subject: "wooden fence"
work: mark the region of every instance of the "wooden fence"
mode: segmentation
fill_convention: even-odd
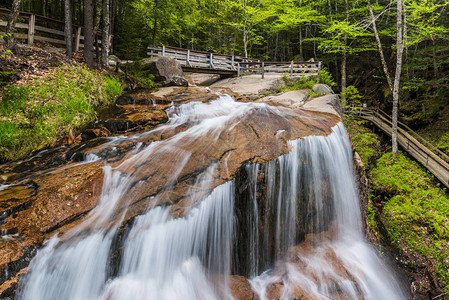
[[[248,74],[262,74],[262,79],[266,73],[287,73],[293,76],[320,76],[321,62],[312,62],[308,61],[294,62],[266,62],[256,59],[233,55],[218,54],[173,47],[161,46],[159,47],[148,47],[147,55],[151,57],[156,56],[168,56],[177,60],[186,71],[223,74],[235,74],[238,76]]]
[[[36,41],[47,42],[59,46],[65,46],[66,42],[64,32],[64,22],[26,12],[20,12],[15,28],[16,30],[14,37],[20,40],[26,40],[27,44],[31,45]],[[77,51],[84,46],[84,35],[83,37],[84,29],[82,26],[73,26],[74,51]],[[8,17],[11,10],[0,8],[0,35],[5,35]],[[101,36],[97,31],[96,36],[97,45],[101,46]]]
[[[424,166],[444,185],[449,189],[449,156],[444,153],[435,147],[430,143],[403,123],[398,122],[398,142],[401,147]],[[389,136],[391,137],[392,133],[392,124],[391,117],[386,113],[379,109],[375,110],[366,108],[357,107],[346,111],[356,117],[362,119],[369,121]]]

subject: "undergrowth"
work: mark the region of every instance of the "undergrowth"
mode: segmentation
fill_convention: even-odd
[[[446,287],[446,292],[449,292],[449,196],[439,188],[435,186],[433,176],[422,169],[421,165],[402,154],[394,158],[391,153],[385,153],[377,162],[376,168],[371,171],[371,183],[373,189],[383,195],[388,195],[383,209],[381,218],[387,230],[389,238],[394,245],[406,253],[418,254],[435,263],[436,267],[436,273],[442,288]]]
[[[332,78],[331,74],[323,67],[320,72],[320,80],[316,77],[308,77],[302,76],[298,78],[300,79],[295,80],[289,79],[286,73],[283,77],[284,84],[280,86],[276,89],[276,92],[283,92],[290,91],[307,89],[311,90],[315,84],[321,83],[326,84],[331,87],[336,85]],[[313,97],[317,97],[321,95],[320,93],[312,93],[311,96]]]
[[[409,257],[422,257],[431,265],[435,265],[435,271],[439,285],[445,292],[449,292],[449,197],[435,182],[433,175],[426,171],[415,161],[401,153],[397,157],[393,157],[391,153],[382,153],[379,138],[358,121],[350,119],[345,121],[355,149],[360,155],[368,171],[371,192],[367,215],[370,230],[377,236],[378,220],[382,223],[386,230],[387,236],[383,238]]]
[[[94,120],[96,115],[95,108],[112,103],[122,92],[121,84],[115,79],[83,67],[73,66],[63,66],[54,69],[41,80],[28,83],[20,86],[16,85],[7,85],[3,90],[1,95],[0,110],[0,161],[13,160],[24,158],[32,152],[52,145],[62,136]]]

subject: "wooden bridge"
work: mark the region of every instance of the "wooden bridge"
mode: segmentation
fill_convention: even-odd
[[[158,47],[148,47],[147,55],[151,57],[156,56],[167,56],[176,59],[181,65],[184,71],[189,72],[217,74],[227,76],[238,76],[250,74],[261,74],[263,79],[265,74],[282,73],[290,74],[292,76],[316,76],[320,78],[321,62],[308,61],[290,62],[266,62],[256,59],[233,55],[219,54],[173,47],[162,46]]]
[[[403,123],[398,122],[398,144],[408,153],[423,165],[428,170],[445,186],[449,189],[449,156],[442,152]],[[350,111],[351,114],[356,117],[370,122],[391,138],[392,133],[392,124],[391,117],[386,113],[381,110],[376,110],[364,108],[355,108]]]

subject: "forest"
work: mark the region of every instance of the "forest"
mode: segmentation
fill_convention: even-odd
[[[9,0],[3,6],[10,8],[15,3],[24,11],[31,12],[73,24],[84,25],[86,32],[99,32],[104,41],[112,36],[112,49],[105,49],[103,56],[110,52],[122,59],[137,59],[145,57],[148,46],[165,45],[205,51],[211,46],[219,53],[240,55],[271,61],[297,61],[313,59],[322,61],[324,66],[331,72],[337,84],[334,88],[348,104],[357,104],[361,98],[369,105],[391,111],[394,103],[400,103],[399,118],[415,129],[422,129],[430,122],[444,118],[449,99],[449,20],[447,0],[381,1],[368,1],[250,0],[80,0]],[[92,51],[85,51],[86,62],[93,65]],[[93,40],[89,39],[85,42],[93,45]],[[428,137],[435,140],[435,136]]]

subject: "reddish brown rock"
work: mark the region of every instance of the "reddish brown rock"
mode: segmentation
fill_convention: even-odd
[[[236,275],[234,275],[230,277],[230,286],[231,292],[235,300],[259,300],[259,298],[257,294],[253,291],[249,282],[245,277]]]
[[[101,191],[103,175],[100,163],[92,163],[80,165],[70,165],[34,179],[34,183],[38,186],[35,196],[30,199],[32,203],[29,208],[19,212],[15,215],[7,217],[1,227],[5,230],[16,230],[20,233],[36,237],[36,242],[39,242],[42,235],[55,229],[75,219],[93,208],[96,204]]]
[[[139,157],[127,162],[131,155],[128,151],[135,147],[138,142],[148,146],[151,142],[172,138],[177,134],[188,130],[196,124],[188,124],[165,130],[161,130],[117,143],[115,147],[116,154],[107,153],[111,147],[105,144],[94,145],[87,150],[82,150],[84,154],[93,153],[105,158],[110,165],[125,174],[133,174],[131,188],[115,208],[115,216],[120,216],[126,211],[124,223],[143,213],[156,205],[171,203],[174,216],[182,216],[215,187],[233,178],[238,170],[244,165],[251,162],[263,162],[274,159],[289,151],[288,141],[312,135],[329,135],[331,128],[342,120],[334,115],[277,107],[277,111],[259,108],[248,111],[244,117],[231,124],[227,124],[218,134],[209,133],[199,138],[180,137],[176,142],[176,151],[189,154],[187,161],[175,155],[161,143],[154,146],[156,155]],[[2,191],[0,199],[8,212],[4,218],[1,229],[10,234],[17,234],[9,240],[2,240],[0,244],[0,270],[21,260],[50,236],[67,229],[82,221],[86,214],[96,205],[99,198],[103,181],[102,167],[106,161],[100,160],[78,166],[72,163],[51,171],[45,171],[40,174],[27,175],[16,180],[10,179],[12,184],[19,184],[12,193],[7,190]],[[142,104],[143,99],[150,96],[142,94],[135,96],[137,105],[123,105],[119,107],[124,119],[144,127],[148,124],[152,126],[164,121],[166,116],[162,108],[172,101],[176,103],[184,103],[198,99],[188,88],[177,88],[175,94],[168,93],[162,96],[163,101],[155,106]],[[207,175],[207,168],[216,165],[216,174],[210,180],[210,185],[201,190],[192,189],[197,179]],[[234,291],[240,295],[255,295],[250,290],[249,283],[238,277],[233,279]],[[202,89],[204,94],[200,97],[206,102],[216,98],[215,93]],[[269,293],[276,295],[282,290],[280,284],[269,287]],[[9,276],[8,280],[23,268],[16,268]],[[173,181],[171,175],[177,173],[177,179]],[[4,167],[12,172],[15,167]],[[74,153],[64,155],[72,157]]]

